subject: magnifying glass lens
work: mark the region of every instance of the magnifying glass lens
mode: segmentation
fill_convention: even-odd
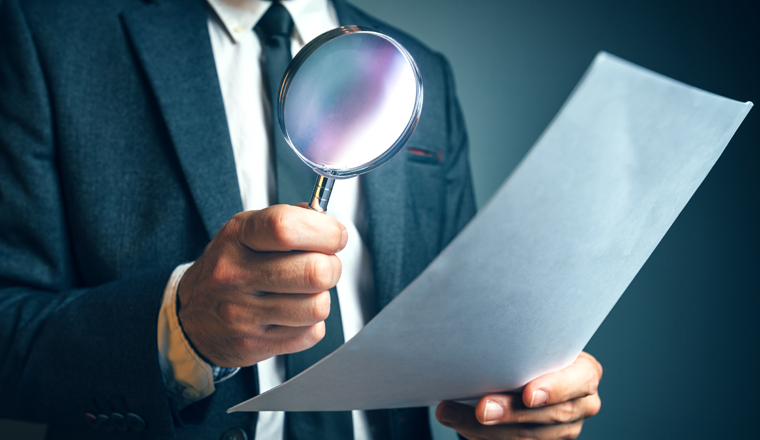
[[[407,126],[415,106],[417,82],[411,66],[403,54],[389,41],[372,34],[345,35],[317,49],[301,66],[290,87],[284,118],[293,147],[323,172],[346,171],[362,167],[381,157],[385,152],[394,146],[397,139]]]
[[[315,39],[302,49],[288,68],[280,92],[280,124],[287,141],[302,160],[319,174],[328,179],[349,178],[368,171],[384,163],[400,149],[412,133],[418,120],[422,102],[422,83],[417,67],[409,53],[392,38],[371,29],[354,26],[348,26],[331,31]]]

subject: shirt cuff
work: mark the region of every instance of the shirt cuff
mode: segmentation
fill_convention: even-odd
[[[176,401],[179,406],[183,407],[208,396],[214,392],[215,388],[214,384],[221,382],[231,377],[238,372],[240,368],[224,368],[212,365],[204,361],[195,351],[187,339],[181,327],[177,314],[177,292],[180,281],[187,270],[193,263],[186,263],[175,268],[166,286],[158,320],[158,353],[159,361],[165,386],[170,396]]]

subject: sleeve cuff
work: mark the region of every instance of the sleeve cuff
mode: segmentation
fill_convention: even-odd
[[[176,295],[180,280],[186,271],[194,263],[188,263],[179,266],[173,271],[165,289],[158,322],[158,351],[159,361],[165,386],[170,397],[174,399],[181,408],[208,396],[214,392],[215,377],[212,366],[199,357],[188,341],[180,325],[177,313]]]

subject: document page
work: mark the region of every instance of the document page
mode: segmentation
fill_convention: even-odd
[[[572,363],[626,289],[708,173],[752,106],[698,90],[603,52],[598,55],[554,120],[492,199],[427,269],[353,338],[325,359],[278,387],[228,410],[235,411],[304,411],[355,410],[434,405],[443,400],[466,400],[491,393],[518,389],[536,377],[566,367]]]

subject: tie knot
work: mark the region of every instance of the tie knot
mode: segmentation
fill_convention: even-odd
[[[289,38],[292,33],[294,24],[292,18],[286,8],[280,2],[274,1],[255,27],[256,32],[266,41],[271,37],[284,37]]]

